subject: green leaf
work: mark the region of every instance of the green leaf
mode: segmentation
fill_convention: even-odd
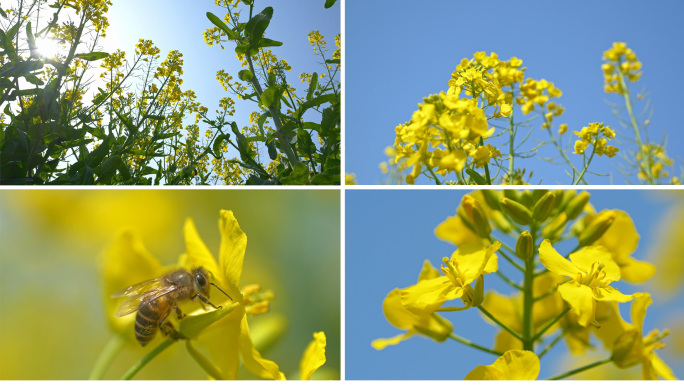
[[[220,159],[221,159],[223,155],[222,148],[221,150],[223,140],[229,140],[230,138],[230,134],[221,134],[216,137],[216,138],[213,144],[213,153],[215,158]]]
[[[222,20],[210,12],[207,12],[206,15],[209,20],[216,26],[218,27],[224,32],[228,35],[229,39],[236,41],[240,41],[240,35],[234,31],[229,28]]]
[[[166,139],[174,137],[180,135],[180,132],[175,132],[173,133],[169,133],[156,135],[155,138],[158,139]]]
[[[282,179],[283,184],[290,185],[304,185],[308,184],[309,178],[309,169],[307,165],[303,163],[297,163],[294,167],[291,173],[286,177]]]
[[[327,9],[332,7],[336,2],[338,0],[326,0],[325,3],[324,7]]]
[[[306,99],[308,101],[312,100],[313,95],[318,83],[318,75],[315,71],[312,75],[311,80],[307,94]]]
[[[35,38],[32,31],[32,25],[30,21],[27,23],[26,30],[27,36],[30,52],[30,56],[33,57],[38,57],[38,48],[35,41]]]
[[[271,160],[275,160],[277,157],[278,153],[275,145],[275,141],[270,141],[272,142],[268,142],[267,145],[269,157]]]
[[[312,186],[313,185],[335,185],[339,184],[339,178],[335,180],[331,178],[324,173],[319,173],[315,175],[314,175],[311,181]]]
[[[272,106],[273,105],[275,101],[275,97],[277,89],[274,87],[270,87],[264,91],[261,96],[261,102],[262,106],[267,108]]]
[[[128,120],[126,116],[122,115],[118,110],[114,110],[115,113],[129,131],[131,133],[137,133],[138,131],[138,127],[134,125],[133,124],[130,120]]]
[[[273,7],[266,7],[263,11],[256,15],[251,18],[247,23],[245,29],[246,34],[250,37],[250,42],[255,42],[259,41],[262,37],[269,24],[273,14]]]
[[[486,185],[488,184],[485,178],[483,177],[478,173],[472,169],[468,168],[464,169],[468,175],[479,185]]]
[[[160,115],[151,115],[145,114],[144,113],[143,118],[154,120],[161,121],[165,119],[165,117]]]
[[[7,19],[8,17],[4,10],[0,7],[0,15],[1,15],[5,18]]]
[[[324,62],[327,64],[339,64],[337,65],[341,64],[341,63],[340,59],[329,59]]]
[[[250,70],[247,69],[239,71],[238,76],[239,79],[245,81],[250,81],[253,77],[254,76],[252,72]]]
[[[263,126],[267,118],[268,118],[272,115],[270,115],[270,111],[264,112],[266,113],[261,114],[258,120],[258,126],[262,135],[265,135],[265,132]]]
[[[94,61],[103,59],[109,56],[109,53],[103,52],[91,52],[89,53],[75,54],[74,56],[75,58],[79,58],[88,61]]]
[[[81,173],[81,175],[79,180],[79,184],[84,185],[91,185],[95,183],[94,180],[94,173],[93,169],[89,166],[86,165]]]
[[[272,47],[281,46],[284,44],[281,42],[266,38],[262,38],[257,42],[259,43],[252,45],[255,47]]]

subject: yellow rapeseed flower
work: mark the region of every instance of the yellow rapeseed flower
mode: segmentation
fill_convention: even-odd
[[[632,300],[635,295],[626,295],[609,286],[611,282],[620,280],[620,270],[608,251],[603,246],[593,246],[585,247],[570,255],[570,261],[560,255],[552,246],[549,240],[544,240],[539,249],[539,257],[542,264],[550,271],[560,275],[569,277],[572,279],[558,287],[558,291],[563,299],[577,316],[579,325],[586,326],[590,323],[598,327],[595,317],[596,301],[609,301],[626,302]]]
[[[540,371],[540,364],[539,359],[533,352],[522,350],[509,350],[500,357],[491,365],[477,367],[467,374],[464,380],[536,380]]]

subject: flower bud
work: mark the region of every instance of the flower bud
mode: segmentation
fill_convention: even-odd
[[[589,192],[583,191],[571,199],[566,207],[565,212],[569,220],[573,220],[581,214],[589,200],[590,196]]]
[[[493,209],[499,210],[500,208],[500,203],[501,195],[499,191],[491,189],[484,189],[482,190],[481,190],[485,200],[488,205]]]
[[[516,254],[521,260],[526,261],[532,259],[534,256],[534,243],[531,235],[528,231],[524,231],[519,237],[516,244]]]
[[[567,216],[563,211],[561,213],[555,216],[542,230],[542,236],[544,239],[548,239],[552,241],[557,239],[561,234],[564,229],[567,222]]]
[[[473,229],[477,235],[483,238],[488,238],[491,232],[491,228],[486,215],[482,209],[478,201],[472,195],[465,195],[460,203],[463,210],[459,210],[459,215],[466,215],[464,219],[471,224]]]
[[[521,225],[528,225],[532,220],[532,214],[528,208],[521,204],[508,198],[503,197],[501,201],[502,207],[503,212],[512,220],[517,223]]]
[[[490,216],[496,228],[503,232],[507,234],[511,231],[511,225],[509,221],[505,217],[501,211],[497,210],[490,211]]]
[[[613,361],[619,368],[629,368],[641,362],[641,354],[638,343],[641,337],[638,330],[630,330],[623,333],[615,342],[613,346],[613,351],[612,355]]]
[[[579,244],[581,247],[593,244],[597,240],[605,233],[615,220],[615,213],[611,211],[608,212],[600,213],[583,232],[579,237]]]
[[[555,197],[554,192],[549,191],[540,198],[535,205],[533,209],[533,217],[537,222],[542,223],[547,219],[554,207]]]

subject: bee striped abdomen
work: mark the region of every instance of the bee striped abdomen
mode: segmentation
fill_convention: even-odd
[[[156,300],[151,302],[143,301],[139,306],[136,318],[134,330],[137,341],[143,346],[150,342],[154,337],[158,328],[158,324],[162,315],[159,308],[159,305]]]

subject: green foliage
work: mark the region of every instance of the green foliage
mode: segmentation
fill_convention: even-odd
[[[163,63],[157,61],[159,50],[141,39],[132,61],[127,61],[121,52],[102,52],[97,49],[101,22],[108,7],[89,5],[76,7],[57,3],[49,5],[36,0],[23,5],[22,12],[2,12],[3,23],[0,30],[0,184],[186,184],[239,183],[280,184],[339,183],[340,136],[340,97],[338,63],[328,83],[322,85],[312,78],[305,101],[296,98],[289,87],[282,68],[263,75],[253,67],[240,71],[238,77],[253,89],[243,99],[259,102],[258,133],[226,119],[227,109],[222,116],[208,118],[206,109],[196,102],[194,93],[181,90],[182,58],[176,51],[171,51]],[[282,42],[264,37],[274,13],[273,8],[267,7],[246,22],[230,27],[209,11],[206,17],[234,44],[237,53],[257,55],[266,47],[283,46]],[[40,51],[37,41],[45,38],[62,41],[64,52],[48,58]],[[105,84],[90,82],[97,67],[106,68]],[[190,114],[208,125],[202,129],[196,124],[188,124]],[[199,132],[211,131],[207,141],[201,140]],[[87,53],[76,53],[76,48],[86,46],[91,47]],[[40,19],[41,9],[52,17],[46,21]],[[267,119],[272,120],[277,129],[268,129]],[[58,24],[60,20],[73,19],[78,22]],[[217,161],[230,170],[216,168]],[[254,2],[243,2],[252,10]],[[271,165],[262,164],[263,159],[270,159]],[[295,113],[280,111],[286,108]]]

